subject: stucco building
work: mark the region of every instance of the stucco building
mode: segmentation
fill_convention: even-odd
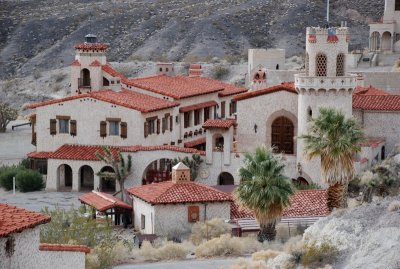
[[[39,240],[40,230],[40,225],[51,221],[49,217],[39,213],[30,211],[5,204],[0,204],[0,269],[19,268],[56,268],[54,267],[68,269],[72,268],[85,269],[85,255],[91,251],[87,246],[75,245],[49,244],[40,244]]]

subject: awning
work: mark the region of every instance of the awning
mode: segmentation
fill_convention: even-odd
[[[96,210],[101,211],[105,211],[112,208],[120,208],[132,210],[134,208],[128,204],[107,193],[92,191],[92,192],[84,194],[79,197],[79,200],[83,203],[87,204],[95,208]]]

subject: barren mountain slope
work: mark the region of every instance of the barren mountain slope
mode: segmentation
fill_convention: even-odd
[[[97,34],[100,41],[110,43],[109,61],[124,61],[128,59],[155,60],[181,60],[198,56],[204,59],[216,56],[221,58],[227,55],[243,55],[248,47],[285,47],[289,56],[303,52],[305,27],[311,25],[324,25],[325,9],[325,0],[211,0],[204,1],[192,0],[147,0],[139,1],[117,0],[84,1],[72,0],[67,1],[61,0],[0,0],[0,79],[31,74],[36,70],[40,71],[68,66],[74,57],[73,45],[83,40],[84,35],[88,33]],[[366,47],[368,39],[368,22],[379,19],[383,13],[384,0],[331,0],[332,24],[337,24],[346,19],[352,30],[352,45],[356,47]]]

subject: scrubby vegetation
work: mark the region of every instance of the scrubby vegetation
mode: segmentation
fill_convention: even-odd
[[[218,237],[224,234],[228,234],[231,233],[232,227],[230,224],[224,222],[224,221],[225,220],[216,218],[208,221],[206,223],[200,222],[195,223],[192,228],[191,240],[193,244],[198,245],[202,243],[204,241]]]
[[[24,158],[18,165],[4,166],[0,167],[0,187],[1,187],[8,191],[13,189],[13,179],[15,176],[16,182],[16,188],[22,192],[36,191],[43,188],[43,182],[42,175],[38,172],[34,170],[29,169],[29,165],[28,161]]]
[[[139,252],[140,255],[144,257],[144,259],[150,261],[169,260],[173,260],[184,259],[189,254],[191,249],[189,244],[189,248],[187,243],[177,243],[170,241],[164,241],[153,246],[150,242],[144,241]]]
[[[18,110],[15,109],[10,106],[9,104],[5,103],[0,103],[0,133],[3,132],[5,132],[8,124],[12,121],[17,119],[18,115]]]
[[[211,73],[213,78],[219,80],[220,80],[227,76],[230,72],[229,68],[223,65],[216,65],[216,66],[212,68]]]

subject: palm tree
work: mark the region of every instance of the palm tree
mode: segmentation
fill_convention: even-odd
[[[291,182],[282,174],[285,166],[281,161],[280,157],[273,154],[272,150],[264,146],[256,149],[255,153],[248,153],[245,155],[244,164],[239,171],[242,180],[240,185],[235,191],[234,196],[239,205],[246,207],[254,212],[256,218],[260,225],[260,231],[258,235],[258,239],[261,243],[265,240],[274,240],[276,235],[276,220],[280,218],[285,207],[290,204],[289,198],[294,192]]]
[[[98,172],[97,175],[101,177],[114,178],[119,184],[120,189],[121,193],[121,200],[125,202],[124,198],[125,190],[124,185],[125,181],[132,172],[132,156],[128,154],[127,164],[120,151],[116,157],[109,146],[102,146],[103,151],[101,154],[98,150],[95,155],[101,160],[108,164],[113,168],[114,172]]]
[[[320,115],[316,118],[311,120],[308,134],[301,136],[305,143],[305,152],[308,159],[319,157],[321,158],[321,177],[329,186],[328,191],[327,204],[329,209],[346,207],[347,203],[346,201],[347,187],[349,182],[354,176],[355,171],[353,158],[354,154],[361,151],[361,143],[364,139],[364,134],[362,130],[353,118],[347,119],[342,112],[331,108],[320,108]]]

